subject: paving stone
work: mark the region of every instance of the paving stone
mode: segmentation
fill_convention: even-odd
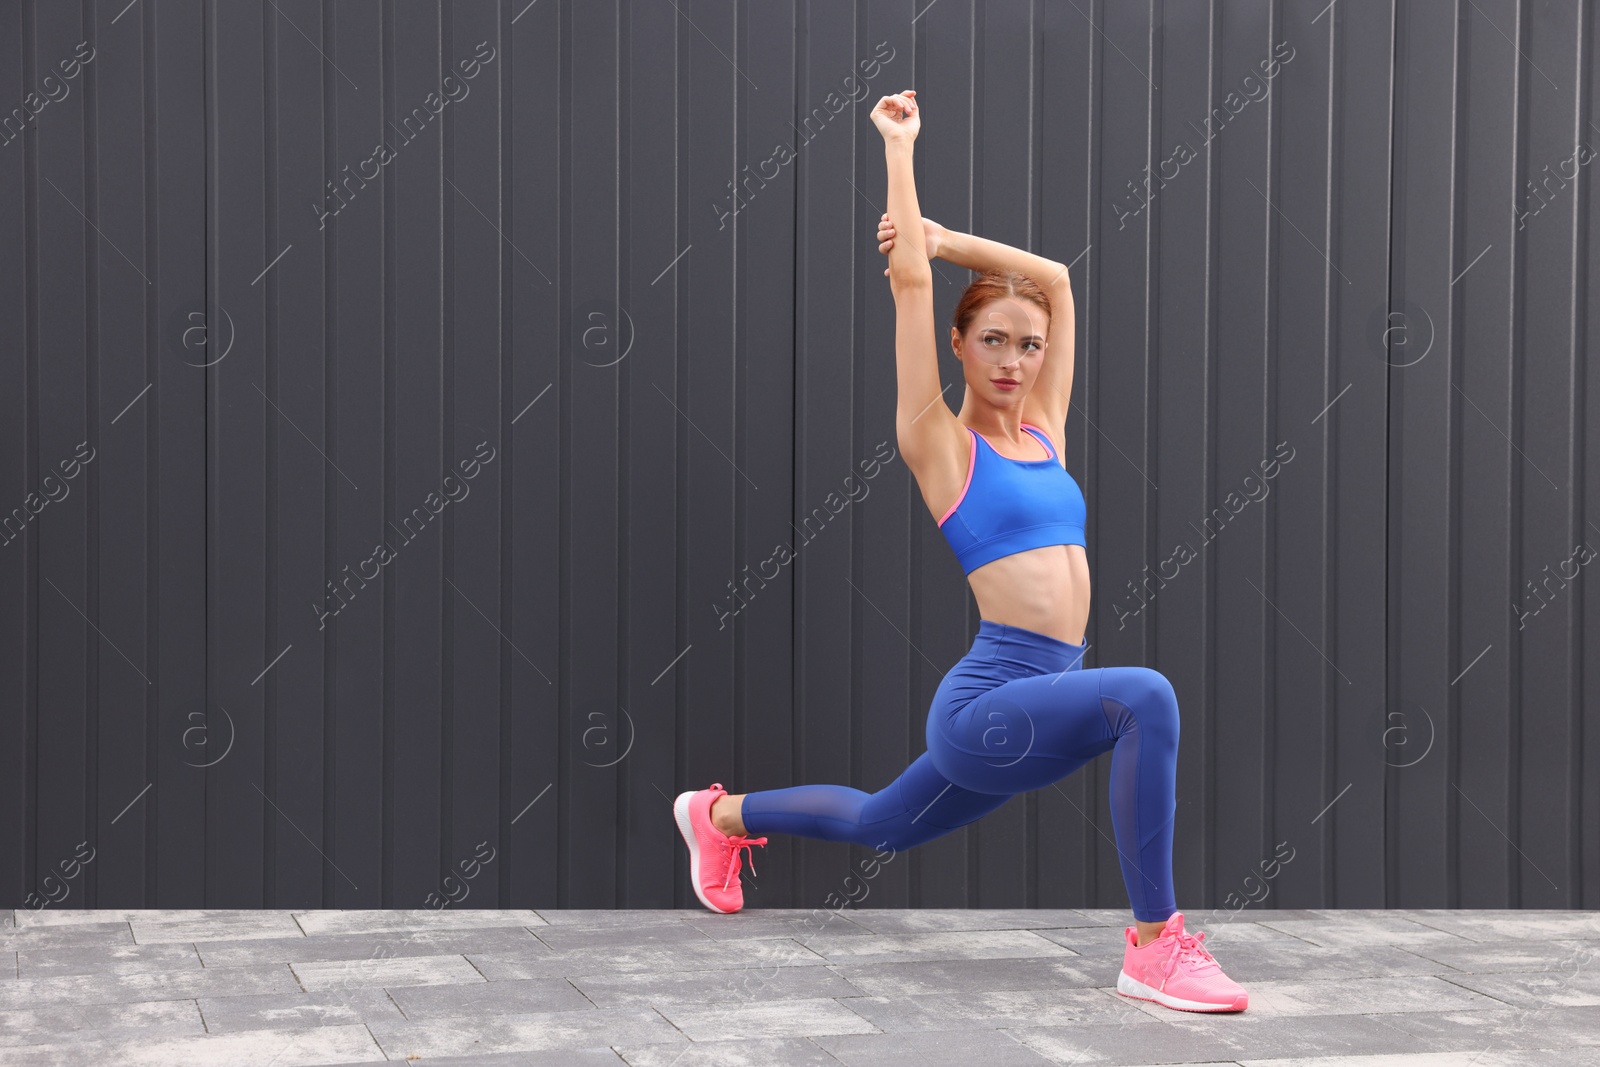
[[[830,967],[793,967],[775,966],[697,971],[567,976],[566,980],[597,1006],[613,1008],[626,1007],[641,1008],[672,1003],[686,1003],[739,1005],[763,1001],[861,996],[863,991],[844,979]]]
[[[769,1001],[732,1005],[700,1005],[673,1003],[654,1006],[657,1011],[693,1041],[712,1041],[745,1038],[801,1036],[880,1032],[878,1028],[840,1001],[829,998]]]
[[[1080,1026],[1092,1023],[1145,1024],[1136,1002],[1120,997],[1108,997],[1102,989],[1085,988],[1062,990],[1022,990],[882,997],[858,997],[841,1002],[884,1032],[991,1029],[1024,1026]]]
[[[571,1049],[543,1052],[522,1052],[463,1057],[428,1058],[424,1067],[621,1067],[625,1062],[617,1052],[606,1045],[591,1048]],[[327,1067],[356,1067],[352,1064],[329,1064]],[[685,1057],[686,1063],[678,1066],[685,1067],[690,1057]]]
[[[880,997],[905,995],[1020,990],[1054,990],[1096,987],[1114,983],[1120,965],[1066,956],[1037,959],[941,960],[903,963],[837,964],[828,967],[860,992],[856,995]]]
[[[286,965],[263,964],[247,966],[133,974],[105,974],[60,976],[44,978],[20,978],[8,983],[0,983],[0,1010],[70,1004],[113,1004],[212,996],[299,991],[294,975]]]
[[[1062,909],[874,909],[848,908],[841,913],[851,922],[875,933],[910,933],[985,930],[1103,927],[1104,923],[1074,910]]]
[[[0,930],[0,951],[19,951],[76,946],[104,946],[133,944],[134,940],[128,923],[123,921],[85,922],[60,925],[29,925],[10,930]]]
[[[527,909],[460,909],[449,907],[441,909],[391,910],[362,910],[332,909],[292,913],[307,935],[404,931],[423,929],[464,929],[494,927],[545,926],[546,922],[539,912]]]
[[[1406,951],[1449,968],[1434,973],[1468,972],[1495,973],[1557,969],[1568,971],[1581,967],[1586,969],[1600,964],[1600,942],[1579,940],[1517,940],[1410,945]]]
[[[1276,945],[1286,950],[1299,950],[1309,948],[1309,942],[1249,921],[1236,920],[1216,926],[1192,926],[1192,931],[1205,934],[1206,949],[1214,950],[1219,963],[1226,968],[1234,952],[1246,952],[1242,945]],[[1067,929],[1037,929],[1030,931],[1085,958],[1114,958],[1120,969],[1124,949],[1122,928],[1114,931],[1104,928],[1071,928]]]
[[[557,1011],[593,1010],[596,1005],[564,979],[548,978],[504,981],[488,983],[420,986],[392,989],[388,992],[405,1017],[413,1021],[446,1016],[492,1016]]]
[[[1403,1055],[1336,1057],[1308,1057],[1285,1059],[1246,1059],[1235,1061],[1242,1067],[1589,1067],[1600,1062],[1600,1054],[1590,1050],[1528,1050],[1505,1054],[1488,1053],[1480,1057],[1468,1058],[1459,1053],[1412,1053]]]
[[[1431,1050],[1460,1050],[1474,1053],[1485,1050],[1504,1051],[1527,1047],[1559,1047],[1600,1046],[1600,1015],[1591,1007],[1547,1007],[1527,1009],[1511,1007],[1468,1011],[1433,1011],[1393,1013],[1373,1017],[1386,1025],[1416,1036]]]
[[[111,923],[126,923],[135,918],[146,919],[158,916],[168,917],[176,921],[185,917],[201,917],[218,913],[179,909],[73,909],[47,907],[39,910],[25,909],[12,912],[17,931],[49,926],[93,925]]]
[[[521,927],[458,930],[444,929],[289,937],[238,941],[220,940],[196,942],[195,947],[207,966],[269,961],[291,963],[340,960],[354,960],[436,955],[463,955],[479,952],[508,951],[542,951],[543,947],[533,933]]]
[[[687,920],[712,915],[702,906],[696,903],[693,907],[658,909],[580,909],[572,908],[535,910],[535,914],[551,927],[588,925],[593,926],[648,925]],[[747,907],[740,914],[759,914],[763,909],[749,907],[747,901]],[[791,914],[793,909],[779,909],[778,914]]]
[[[1064,956],[1090,960],[1113,960],[1119,968],[1124,950],[1120,931],[1112,931],[1105,928],[1073,928],[1029,931],[1061,948]]]
[[[1254,1014],[1253,1009],[1238,1014],[1210,1015],[1167,1011],[1166,1027],[1189,1035],[1193,1041],[1215,1041],[1218,1050],[1206,1054],[1219,1058],[1319,1055],[1377,1055],[1428,1051],[1430,1046],[1416,1036],[1383,1024],[1382,1016],[1342,1015],[1275,1016]]]
[[[401,1060],[414,1056],[431,1065],[434,1057],[480,1055],[510,1052],[592,1048],[601,1044],[616,1046],[681,1041],[683,1036],[670,1022],[653,1010],[615,1009],[593,1009],[585,1011],[554,1012],[484,1018],[467,1016],[402,1024],[371,1024],[369,1028],[389,1058]]]
[[[96,1031],[121,1031],[155,1027],[164,1036],[206,1033],[194,1000],[166,1000],[134,1003],[77,1005],[11,1009],[0,1012],[0,1047],[56,1043],[68,1035],[77,1040],[97,1037]],[[0,1054],[0,1062],[10,1062],[10,1052]]]
[[[567,953],[496,953],[469,954],[468,958],[491,980],[566,976],[572,974],[647,973],[756,967],[825,965],[827,960],[812,950],[788,940],[754,939],[728,942],[674,942],[584,950]]]
[[[19,974],[18,970],[17,953],[0,951],[0,981],[16,978]]]
[[[146,973],[160,971],[198,969],[203,965],[193,945],[180,943],[149,945],[139,945],[130,943],[107,946],[63,947],[24,950],[18,953],[19,977],[34,978],[62,975],[107,973],[120,974]]]
[[[1055,1063],[1001,1031],[949,1031],[813,1038],[814,1042],[848,1067],[1037,1067]]]
[[[807,1038],[741,1039],[736,1040],[622,1047],[618,1050],[623,1060],[632,1067],[839,1067],[839,1061]]]
[[[176,1037],[137,1032],[116,1037],[6,1049],[5,1067],[81,1067],[85,1064],[115,1064],[119,1067],[214,1067],[219,1064],[270,1064],[274,1067],[307,1067],[335,1062],[362,1063],[386,1062],[365,1026],[331,1026],[309,1030],[249,1031],[233,1034]]]
[[[1399,948],[1324,949],[1306,945],[1294,947],[1274,943],[1228,946],[1217,950],[1216,957],[1229,977],[1246,986],[1257,981],[1301,978],[1314,974],[1318,979],[1383,977],[1407,975],[1458,974],[1456,970]]]
[[[1034,1026],[1006,1026],[1005,1034],[1054,1063],[1081,1065],[1127,1065],[1157,1063],[1186,1063],[1209,1059],[1223,1060],[1230,1056],[1229,1045],[1217,1035],[1187,1030],[1139,1012],[1123,1022],[1090,1022],[1072,1025]],[[1405,1040],[1404,1035],[1389,1033],[1395,1044]]]
[[[1084,917],[1092,920],[1099,925],[1120,928],[1130,925],[1133,921],[1133,916],[1127,908],[1077,908],[1071,910]]]
[[[1384,945],[1404,947],[1416,944],[1462,943],[1462,939],[1453,934],[1396,915],[1379,914],[1337,919],[1286,920],[1260,919],[1258,925],[1294,936],[1317,946],[1329,948],[1379,947]]]
[[[432,956],[297,963],[292,965],[293,971],[306,991],[376,987],[388,988],[437,984],[484,983],[486,979],[464,956]]]
[[[685,921],[712,939],[726,941],[756,938],[791,938],[802,943],[810,938],[824,933],[843,935],[871,935],[869,930],[852,922],[837,909],[794,910],[746,909],[729,915],[716,915],[706,912]]]
[[[1426,914],[1405,913],[1410,921],[1476,941],[1600,939],[1600,913],[1529,909],[1521,913],[1430,912]]]
[[[1250,1012],[1256,1015],[1312,1015],[1363,1014],[1441,1009],[1501,1008],[1502,1002],[1437,977],[1425,975],[1393,978],[1367,978],[1300,981],[1257,981],[1248,986]],[[1170,1010],[1151,1004],[1152,1011]]]
[[[1463,973],[1449,976],[1448,980],[1457,985],[1480,993],[1516,1007],[1539,1008],[1547,1006],[1571,1007],[1600,1005],[1600,968],[1593,967],[1591,959],[1587,970],[1572,962],[1541,971],[1476,974]]]
[[[130,920],[134,940],[141,944],[192,942],[213,937],[219,929],[227,929],[231,940],[296,936],[302,933],[288,912],[256,911],[239,913],[217,913],[211,916],[169,919],[159,913],[156,917]]]
[[[1243,920],[1236,920],[1230,923],[1209,926],[1195,925],[1191,930],[1206,933],[1205,944],[1210,948],[1215,948],[1219,961],[1226,967],[1226,957],[1238,950],[1237,946],[1277,945],[1289,949],[1304,949],[1309,943],[1285,933]],[[1103,928],[1069,928],[1065,929],[1045,929],[1030,931],[1082,956],[1092,958],[1114,957],[1119,965],[1124,952],[1123,930],[1110,931]]]
[[[824,957],[831,963],[953,959],[1039,958],[1062,957],[1070,955],[1053,942],[1032,931],[1012,930],[1008,931],[961,931],[945,933],[877,934],[869,938],[825,935],[809,940],[806,947]]]
[[[358,988],[345,990],[201,998],[197,1005],[210,1033],[265,1029],[280,1029],[366,1023],[376,1021],[403,1022],[404,1016],[386,991],[380,988]]]
[[[1240,913],[1236,918],[1211,920],[1208,916],[1195,916],[1191,922],[1186,916],[1186,928],[1192,932],[1205,932],[1207,946],[1259,945],[1274,944],[1289,948],[1301,948],[1310,943],[1301,938],[1278,929],[1274,923],[1263,914],[1256,914],[1249,918],[1242,917],[1247,913]],[[1391,942],[1379,939],[1369,947],[1394,947]]]
[[[683,942],[705,943],[712,940],[693,924],[677,921],[666,923],[643,923],[635,925],[593,925],[544,927],[537,932],[538,938],[557,952],[611,948],[619,946],[630,947],[638,945]]]

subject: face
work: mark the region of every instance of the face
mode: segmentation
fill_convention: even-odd
[[[998,297],[981,306],[973,317],[964,336],[953,327],[951,333],[952,347],[963,363],[964,375],[969,386],[980,397],[1002,408],[1018,402],[1031,390],[1042,365],[1049,323],[1044,311],[1032,302],[1011,297]]]

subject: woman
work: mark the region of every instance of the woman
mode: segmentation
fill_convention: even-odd
[[[1052,784],[1107,750],[1112,751],[1110,797],[1117,848],[1135,922],[1124,930],[1124,960],[1116,989],[1125,995],[1188,1011],[1242,1011],[1247,993],[1226,975],[1176,909],[1171,871],[1179,713],[1173,687],[1161,673],[1145,667],[1082,668],[1089,603],[1084,497],[1060,459],[1073,374],[1074,309],[1067,269],[1057,262],[922,220],[915,190],[912,146],[921,124],[914,89],[881,98],[870,116],[886,141],[889,206],[878,232],[896,305],[897,433],[901,453],[969,580],[981,613],[976,641],[936,688],[926,727],[927,750],[896,781],[875,793],[822,783],[729,796],[720,784],[678,795],[673,812],[689,850],[693,888],[706,907],[725,914],[742,908],[741,852],[776,832],[897,850],[909,848],[973,822],[1016,795]],[[931,255],[983,273],[968,286],[955,311],[950,342],[967,383],[959,417],[943,403],[935,354]],[[901,231],[892,219],[919,220]]]

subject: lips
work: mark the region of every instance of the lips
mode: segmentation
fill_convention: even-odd
[[[998,378],[992,380],[997,386],[1006,387],[1013,387],[1019,383],[1016,380],[1007,378]]]

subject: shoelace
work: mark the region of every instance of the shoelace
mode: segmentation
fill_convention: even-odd
[[[1163,966],[1161,988],[1163,989],[1181,961],[1216,964],[1215,959],[1202,943],[1206,935],[1203,931],[1196,935],[1183,931],[1175,935],[1173,947]]]
[[[723,889],[726,890],[737,875],[741,868],[742,864],[740,849],[748,849],[754,845],[764,845],[768,842],[766,837],[752,838],[747,835],[733,835],[726,838],[726,842],[732,853],[729,861],[726,865],[727,875]],[[753,853],[751,853],[751,866],[752,874],[756,874],[753,864]]]

